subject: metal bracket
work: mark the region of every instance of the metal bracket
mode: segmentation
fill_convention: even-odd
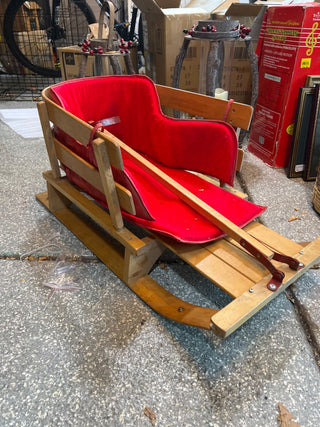
[[[263,265],[267,268],[272,275],[272,279],[268,282],[267,287],[270,291],[274,292],[280,287],[285,276],[285,274],[274,266],[269,259],[250,243],[245,240],[246,239],[241,239],[240,242],[241,246],[243,247],[250,253]],[[272,259],[287,264],[291,269],[298,270],[304,267],[304,264],[300,262],[297,259],[275,252],[274,251]]]
[[[275,252],[274,253],[273,259],[280,262],[287,264],[290,268],[294,270],[298,270],[304,267],[304,264],[295,258],[288,256]]]

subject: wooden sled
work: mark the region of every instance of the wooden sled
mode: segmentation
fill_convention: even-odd
[[[47,192],[36,195],[37,199],[83,242],[86,246],[153,310],[172,320],[197,327],[210,329],[222,337],[226,337],[297,279],[320,259],[320,238],[306,245],[295,243],[255,221],[241,228],[221,214],[108,131],[93,130],[93,126],[62,108],[53,100],[51,91],[49,87],[42,92],[43,100],[37,104],[51,167],[43,176],[47,183]],[[226,234],[222,237],[205,243],[184,243],[154,231],[148,231],[147,237],[140,238],[124,225],[123,211],[136,215],[132,193],[122,185],[115,181],[112,167],[122,170],[124,154],[134,160],[143,170]],[[233,298],[232,302],[220,310],[197,306],[181,300],[166,290],[149,275],[150,271],[166,247]],[[252,107],[234,102],[226,114],[227,102],[202,95],[162,86],[156,85],[161,105],[166,107],[209,119],[225,120],[236,128],[248,129],[252,113]],[[50,122],[85,146],[91,138],[97,164],[97,168],[63,145],[50,126]],[[61,172],[61,164],[73,171],[105,195],[108,206],[108,211],[85,194]],[[237,193],[237,197],[245,197],[225,184],[226,191]],[[239,149],[237,168],[241,165],[242,153]]]

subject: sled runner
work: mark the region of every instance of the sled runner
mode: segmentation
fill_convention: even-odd
[[[167,318],[193,326],[211,329],[220,336],[226,337],[275,297],[320,259],[320,238],[306,245],[300,245],[269,229],[255,220],[265,209],[246,200],[244,195],[232,188],[236,170],[240,167],[242,155],[234,128],[248,129],[253,109],[249,106],[154,84],[145,76],[131,75],[87,78],[67,81],[52,86],[44,90],[38,108],[51,168],[43,174],[47,184],[47,192],[38,194],[37,198],[131,289],[154,310]],[[221,310],[197,306],[184,301],[167,291],[148,274],[166,247],[168,248],[234,299]],[[160,106],[192,114],[191,119],[175,119],[163,114]],[[128,223],[134,223],[144,230],[146,237],[140,237],[140,232],[133,232]]]

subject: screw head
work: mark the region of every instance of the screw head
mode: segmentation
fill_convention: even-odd
[[[273,283],[269,283],[268,286],[269,289],[273,291],[276,290],[277,286]]]
[[[254,293],[254,289],[252,288],[250,288],[249,291],[250,293]]]

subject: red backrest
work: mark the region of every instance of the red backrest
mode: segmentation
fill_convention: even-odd
[[[51,97],[56,103],[82,120],[89,123],[96,122],[110,121],[114,124],[106,126],[106,129],[134,149],[145,156],[170,168],[192,170],[211,175],[231,185],[235,176],[237,153],[237,139],[233,128],[225,122],[208,120],[175,119],[165,116],[162,112],[155,86],[149,77],[137,75],[123,76],[107,76],[70,80],[51,86]],[[137,178],[131,174],[128,160],[123,156],[125,171],[121,172],[114,169],[115,180],[131,191],[135,204],[137,216],[145,219],[153,220],[146,206],[146,202],[137,190],[138,185]],[[57,138],[83,159],[97,167],[92,145],[85,146],[56,128],[55,133]],[[73,172],[66,168],[67,177],[81,187],[100,202],[105,204],[105,197]]]
[[[119,118],[119,122],[106,128],[132,148],[158,162],[170,167],[197,171],[214,176],[226,183],[233,185],[236,167],[238,142],[233,128],[225,122],[208,120],[173,119],[166,116],[162,113],[157,93],[154,84],[148,77],[140,75],[123,76],[108,76],[71,80],[52,86],[52,93],[56,102],[81,119],[87,122],[97,122],[104,119]]]

